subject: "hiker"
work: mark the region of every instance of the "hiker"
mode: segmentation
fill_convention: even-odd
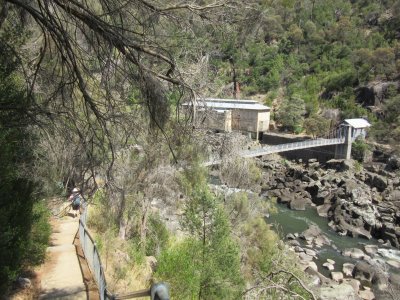
[[[69,201],[71,201],[71,205],[73,212],[75,218],[80,212],[80,208],[82,199],[82,197],[79,192],[79,189],[75,187],[72,191],[72,193],[69,198]]]

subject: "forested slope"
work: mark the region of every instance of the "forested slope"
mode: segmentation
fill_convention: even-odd
[[[398,140],[398,124],[393,115],[399,106],[400,36],[400,5],[398,1],[299,1],[283,0],[281,1],[259,1],[257,7],[243,13],[241,20],[226,27],[226,34],[222,36],[211,57],[212,69],[217,80],[226,84],[236,79],[241,89],[241,97],[250,97],[257,94],[266,94],[265,103],[272,105],[283,103],[284,110],[291,106],[303,117],[311,117],[326,108],[336,108],[340,110],[342,118],[351,117],[367,117],[372,121],[384,120],[375,124],[375,138],[388,143],[391,139]],[[291,124],[278,110],[277,120],[291,130],[302,131],[303,118],[299,118],[297,124]],[[233,95],[232,89],[224,89],[220,95]]]

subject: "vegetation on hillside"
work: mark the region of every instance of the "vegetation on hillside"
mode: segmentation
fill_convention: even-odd
[[[244,15],[242,21],[226,26],[222,44],[218,44],[211,61],[216,78],[227,84],[233,80],[233,74],[240,85],[242,92],[241,97],[250,97],[255,94],[266,94],[266,103],[271,104],[276,111],[275,120],[284,128],[297,132],[311,127],[304,128],[303,118],[312,118],[330,108],[339,109],[343,118],[354,117],[367,117],[371,122],[377,119],[366,107],[371,105],[359,89],[373,82],[393,82],[393,93],[399,95],[400,49],[399,35],[400,13],[400,5],[398,1],[391,0],[375,2],[366,0],[354,1],[311,1],[280,0],[282,1],[260,1]],[[398,141],[395,133],[388,128],[394,123],[386,113],[386,107],[396,99],[391,93],[384,91],[382,108],[385,112],[376,123],[377,130],[374,136],[379,141],[387,141],[390,137]],[[232,96],[232,92],[223,90],[220,96]],[[305,110],[299,105],[300,101],[304,102]]]
[[[31,121],[28,112],[30,104],[24,90],[21,77],[17,70],[18,66],[17,57],[6,44],[0,42],[0,172],[0,294],[4,293],[11,280],[15,279],[25,267],[39,264],[43,261],[50,234],[50,227],[48,223],[48,212],[43,202],[38,199],[39,183],[34,180],[31,171],[33,160],[33,154],[32,147],[36,139],[30,128]],[[0,39],[19,45],[22,43],[23,38],[15,31],[12,37],[4,34],[0,34]]]

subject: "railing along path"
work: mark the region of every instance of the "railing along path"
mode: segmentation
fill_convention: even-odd
[[[87,262],[98,288],[100,296],[100,300],[116,300],[129,299],[149,296],[152,300],[156,299],[163,300],[169,300],[168,287],[163,283],[157,283],[152,285],[151,288],[123,294],[114,294],[107,289],[106,279],[99,252],[93,238],[90,234],[86,226],[87,217],[88,215],[87,204],[83,204],[83,212],[80,217],[79,222],[79,236],[81,245]]]

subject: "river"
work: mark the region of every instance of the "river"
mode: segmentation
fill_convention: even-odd
[[[318,256],[316,262],[319,272],[328,277],[330,276],[330,271],[321,265],[329,258],[335,261],[335,271],[341,271],[343,263],[349,262],[355,264],[357,260],[347,257],[341,255],[341,250],[348,248],[358,248],[364,251],[364,245],[378,245],[383,256],[379,255],[377,259],[382,262],[391,259],[400,261],[400,251],[392,247],[384,247],[375,239],[368,240],[361,238],[354,238],[340,235],[331,229],[328,225],[327,219],[318,215],[316,209],[312,207],[302,211],[292,210],[281,204],[277,204],[277,213],[272,213],[268,219],[267,217],[267,223],[271,224],[276,231],[281,235],[282,239],[289,233],[300,233],[306,230],[311,225],[317,225],[321,230],[332,242],[333,246],[325,246],[317,251]],[[399,274],[400,272],[386,264],[389,271]],[[318,249],[312,249],[316,251]]]

